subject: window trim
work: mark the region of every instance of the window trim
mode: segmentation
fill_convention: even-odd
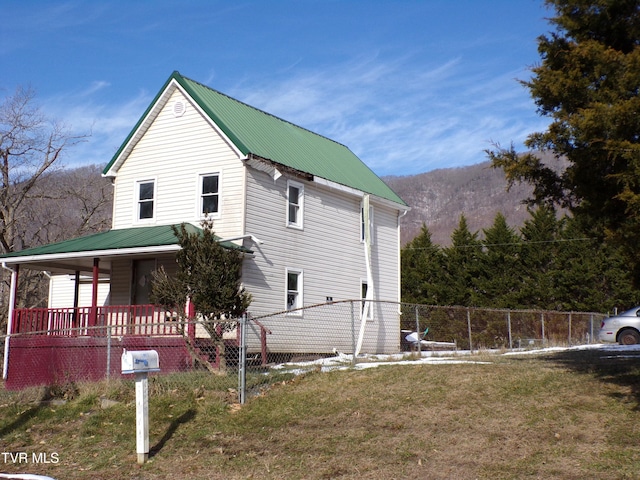
[[[302,316],[302,310],[298,310],[304,306],[304,277],[303,270],[295,268],[291,268],[287,267],[285,270],[284,301],[286,314],[293,316]],[[297,295],[295,305],[291,309],[289,306],[289,274],[293,273],[297,275],[297,288],[296,293]]]
[[[218,219],[221,217],[222,203],[222,197],[221,193],[222,189],[222,171],[210,171],[212,172],[203,173],[198,175],[197,190],[197,218],[202,219],[206,218]],[[203,200],[205,196],[203,192],[203,183],[205,177],[210,177],[213,176],[218,176],[218,189],[216,194],[218,198],[217,212],[206,215],[203,211]]]
[[[153,178],[146,178],[142,180],[135,180],[134,192],[136,200],[134,203],[134,221],[137,223],[152,223],[156,221],[157,209],[157,180],[154,176]],[[151,183],[153,184],[153,197],[150,201],[152,202],[152,216],[148,218],[140,218],[140,206],[143,201],[140,196],[140,191],[141,185]],[[148,202],[150,200],[143,200]]]
[[[360,311],[361,318],[364,311],[365,306],[366,296],[367,295],[363,296],[363,287],[367,287],[367,294],[369,287],[368,280],[365,278],[360,278],[360,286],[361,308],[361,313]],[[372,321],[374,318],[374,309],[373,307],[374,303],[372,301],[369,309],[369,313],[366,318],[367,321]]]
[[[286,198],[286,227],[291,228],[302,230],[304,225],[304,184],[290,180],[287,181]],[[297,217],[295,222],[291,221],[290,209],[292,205],[290,199],[290,190],[292,187],[298,189],[298,204],[292,204],[297,206]]]

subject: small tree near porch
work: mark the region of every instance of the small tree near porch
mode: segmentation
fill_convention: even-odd
[[[232,328],[232,324],[222,321],[226,318],[237,318],[245,312],[251,302],[251,295],[246,292],[241,284],[242,263],[244,255],[240,251],[223,247],[214,234],[212,222],[204,219],[201,232],[188,232],[185,223],[173,229],[181,247],[176,256],[178,267],[176,277],[170,277],[162,267],[154,273],[151,294],[151,299],[154,303],[166,306],[178,307],[183,312],[189,298],[195,307],[195,314],[202,320],[204,328],[213,340],[219,354],[219,367],[222,371],[226,368],[223,334]]]

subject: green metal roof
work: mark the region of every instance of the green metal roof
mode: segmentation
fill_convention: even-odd
[[[7,258],[74,253],[94,251],[101,251],[163,246],[178,245],[178,240],[174,233],[171,225],[117,229],[68,240],[1,255],[0,258]],[[185,224],[188,233],[199,232],[202,230],[190,224]],[[241,248],[230,242],[223,242],[222,245],[229,248]]]
[[[208,87],[174,72],[111,161],[103,171],[107,173],[141,124],[143,120],[172,80],[176,81],[229,138],[244,155],[252,154],[304,173],[310,174],[406,206],[405,202],[353,153],[346,146],[243,103]]]

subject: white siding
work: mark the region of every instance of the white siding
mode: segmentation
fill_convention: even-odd
[[[366,278],[366,271],[364,247],[360,239],[360,197],[306,182],[304,189],[304,229],[286,228],[286,178],[282,177],[275,182],[264,173],[250,169],[247,178],[247,208],[246,231],[256,236],[265,243],[255,250],[255,256],[246,260],[243,278],[246,288],[253,294],[253,302],[249,310],[264,313],[285,310],[285,273],[287,268],[302,270],[304,277],[304,306],[324,303],[329,296],[334,300],[359,299],[361,294],[361,280]],[[397,301],[398,289],[397,210],[373,203],[375,210],[375,243],[372,249],[375,299]],[[374,315],[373,321],[369,322],[363,351],[399,351],[399,325],[397,315]],[[318,332],[331,330],[333,326],[326,319],[314,318],[312,311],[305,311],[302,318],[305,323],[316,321],[320,324]],[[335,329],[342,328],[350,318],[335,318]],[[276,348],[276,336],[270,335],[268,341],[271,349]],[[325,345],[321,347],[329,352],[334,345]],[[297,322],[292,315],[291,327]],[[298,344],[299,349],[310,347]]]
[[[198,225],[201,219],[198,211],[199,203],[199,175],[220,172],[220,218],[213,221],[215,233],[223,238],[242,234],[244,175],[244,165],[234,151],[180,91],[176,90],[170,99],[130,154],[117,173],[114,204],[113,229],[154,224],[178,224],[185,221]],[[156,181],[155,216],[152,222],[139,222],[136,218],[137,195],[136,181],[151,179]],[[188,106],[182,117],[173,116],[172,108],[176,100],[183,100]]]
[[[74,303],[75,283],[75,275],[52,275],[50,279],[49,296],[48,308],[66,308],[73,307]],[[92,278],[82,277],[79,287],[78,307],[86,307],[91,306],[92,302]],[[98,300],[97,304],[100,306],[108,304],[109,300],[110,285],[108,280],[101,280],[98,285]]]
[[[128,259],[121,259],[112,261],[110,278],[111,282],[111,305],[126,305],[131,303],[132,260]]]

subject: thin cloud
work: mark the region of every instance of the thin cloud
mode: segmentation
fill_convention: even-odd
[[[49,117],[59,119],[73,132],[80,135],[89,135],[86,141],[66,152],[65,158],[67,165],[74,166],[85,164],[93,164],[104,165],[110,160],[153,98],[150,94],[143,92],[120,103],[113,104],[100,102],[95,98],[100,91],[108,86],[105,82],[95,82],[81,92],[72,92],[47,99],[43,105],[43,109]]]
[[[486,160],[485,150],[490,148],[494,139],[505,144],[513,142],[520,145],[529,133],[544,128],[544,122],[535,115],[535,109],[525,90],[515,79],[517,72],[491,74],[491,70],[470,74],[462,58],[454,58],[417,70],[410,57],[387,61],[376,55],[326,67],[288,72],[288,76],[254,79],[246,78],[225,92],[242,101],[335,140],[346,145],[379,175],[420,173],[437,167],[466,165]],[[105,81],[95,81],[81,92],[61,96],[48,102],[48,107],[54,115],[76,128],[91,128],[92,136],[86,144],[76,148],[71,158],[74,163],[90,162],[103,164],[109,161],[154,96],[144,92],[117,104],[107,104],[98,100],[110,84]],[[210,70],[209,81],[216,76],[214,70]]]
[[[415,70],[410,58],[385,63],[381,58],[375,58],[297,74],[280,81],[276,79],[255,85],[245,83],[232,94],[250,104],[341,142],[348,146],[379,174],[414,174],[442,165],[456,166],[485,161],[484,149],[490,148],[493,137],[521,143],[529,133],[538,129],[542,122],[535,117],[533,102],[527,98],[527,92],[515,79],[517,72],[491,74],[491,70],[470,74],[461,58],[455,58],[423,70]],[[404,171],[397,171],[400,163]]]

